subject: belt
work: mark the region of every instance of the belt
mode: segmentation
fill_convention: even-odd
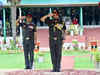
[[[29,40],[30,40],[30,37],[27,37],[24,39]]]
[[[55,40],[57,40],[57,37],[52,38]]]

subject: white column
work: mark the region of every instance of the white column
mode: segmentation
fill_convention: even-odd
[[[23,38],[22,31],[22,27],[20,25],[20,43],[23,47]],[[21,8],[19,8],[19,14],[20,18],[22,16],[21,12],[22,14]],[[21,24],[21,19],[20,22]]]
[[[84,8],[80,7],[80,36],[84,35],[83,34],[83,29],[84,31],[83,24],[83,9]]]
[[[14,43],[15,45],[16,43],[16,6],[14,5],[12,5],[11,10],[11,15],[12,21],[11,19],[12,27],[12,32]]]

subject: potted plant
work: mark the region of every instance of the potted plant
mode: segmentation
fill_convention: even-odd
[[[77,40],[73,40],[72,42],[74,50],[77,51],[78,51],[78,41]]]

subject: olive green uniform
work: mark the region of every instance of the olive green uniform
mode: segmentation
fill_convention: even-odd
[[[64,23],[60,21],[60,20],[56,22],[55,22],[54,18],[53,20],[50,20],[48,17],[45,21],[46,25],[47,23],[49,27],[49,45],[51,54],[51,58],[54,72],[55,71],[60,71],[61,61],[62,47],[62,42],[63,38],[62,33],[66,28],[64,24],[62,24]],[[61,29],[60,29],[54,26],[56,25],[58,25],[56,24],[61,25]]]

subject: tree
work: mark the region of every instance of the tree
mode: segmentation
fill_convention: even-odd
[[[16,44],[16,5],[20,3],[21,0],[7,0],[7,3],[8,1],[11,5],[11,18],[12,30],[13,39],[15,44]]]

